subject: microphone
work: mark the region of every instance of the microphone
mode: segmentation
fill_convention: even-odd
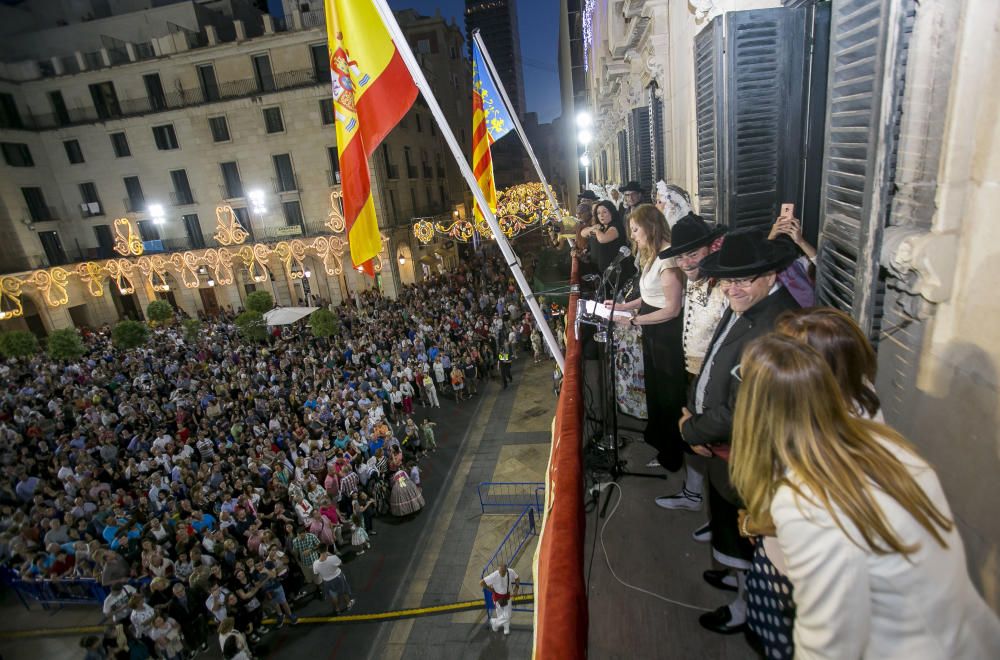
[[[583,281],[588,282],[601,280],[601,276],[596,274],[587,274],[582,277]]]
[[[627,258],[632,255],[632,252],[628,245],[623,245],[607,269],[609,271],[616,268]]]

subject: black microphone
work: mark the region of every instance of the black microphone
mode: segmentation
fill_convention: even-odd
[[[623,245],[607,269],[609,271],[617,267],[627,258],[633,253],[627,245]]]

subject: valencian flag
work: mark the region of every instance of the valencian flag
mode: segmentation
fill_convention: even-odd
[[[497,89],[497,85],[490,74],[478,43],[473,40],[473,93],[472,166],[477,182],[493,212],[496,213],[496,194],[490,146],[513,129],[513,121]],[[475,219],[482,222],[483,216],[477,203],[475,210]]]
[[[337,143],[341,170],[344,213],[352,262],[355,267],[362,266],[369,275],[374,275],[372,259],[383,250],[372,197],[368,159],[391,129],[399,122],[414,102],[418,90],[371,0],[325,0],[325,6]]]

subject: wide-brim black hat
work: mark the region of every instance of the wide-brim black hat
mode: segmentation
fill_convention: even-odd
[[[644,190],[637,181],[629,181],[623,186],[618,191],[622,193],[629,192],[637,192],[641,193],[645,191]]]
[[[587,200],[596,201],[599,199],[595,192],[591,190],[585,190],[578,194],[577,199],[580,200]]]
[[[726,232],[726,227],[710,225],[698,215],[692,212],[678,220],[671,229],[671,247],[658,253],[660,258],[665,259],[680,255],[710,244]]]
[[[794,251],[782,243],[768,240],[765,231],[755,228],[737,229],[727,234],[720,250],[705,257],[699,264],[699,272],[706,276],[720,278],[738,278],[751,277],[773,271],[782,271],[794,261],[797,255]]]

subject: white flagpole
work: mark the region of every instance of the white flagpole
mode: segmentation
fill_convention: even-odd
[[[558,216],[559,206],[556,201],[532,147],[528,140],[520,121],[494,65],[478,28],[472,32],[472,38],[478,45],[488,69],[488,75],[490,75],[513,122],[514,128],[521,140],[527,152],[537,174],[545,190],[553,210]]]
[[[444,139],[448,145],[464,178],[495,237],[497,244],[521,291],[551,352],[561,371],[565,372],[565,363],[563,354],[520,267],[519,263],[499,225],[449,125],[403,33],[385,0],[372,0],[401,57],[410,73],[417,87],[423,95]]]

